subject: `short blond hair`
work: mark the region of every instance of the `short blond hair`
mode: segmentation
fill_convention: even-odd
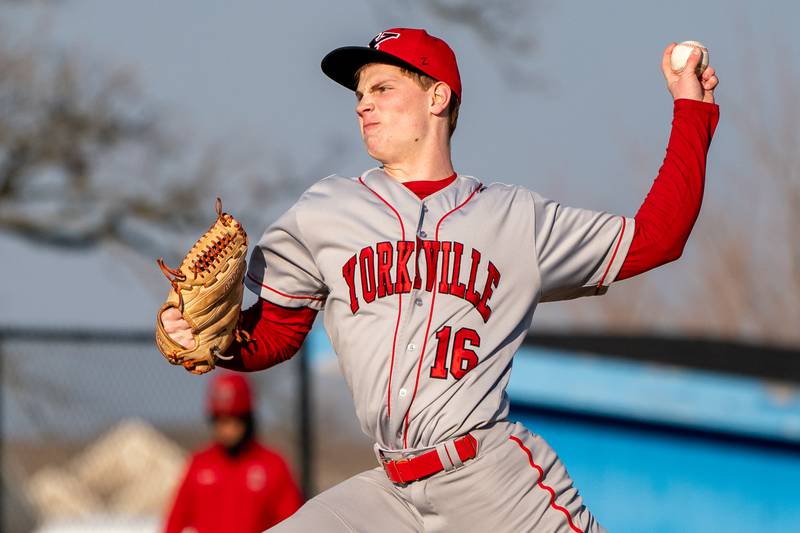
[[[438,81],[433,78],[425,74],[402,67],[399,67],[403,75],[408,77],[415,81],[419,87],[427,91]],[[460,102],[456,94],[451,91],[451,96],[447,111],[449,132],[451,138],[456,128],[459,114]],[[357,85],[362,71],[368,64],[359,68],[355,74],[355,80]]]

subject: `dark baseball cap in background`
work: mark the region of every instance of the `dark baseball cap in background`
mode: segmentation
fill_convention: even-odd
[[[398,66],[424,74],[436,80],[447,84],[460,101],[462,96],[462,87],[455,54],[447,43],[441,39],[430,35],[424,29],[400,28],[394,28],[381,32],[373,38],[367,47],[348,46],[335,49],[324,57],[321,64],[323,72],[333,80],[351,90],[356,91],[355,75],[359,68],[370,63],[385,63]]]

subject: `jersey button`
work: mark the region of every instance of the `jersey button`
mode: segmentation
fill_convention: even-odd
[[[414,303],[415,303],[416,306],[422,306],[423,304],[423,302],[421,298],[416,298]]]
[[[428,235],[427,234],[424,230],[420,230],[419,232],[419,236],[422,238],[424,238]]]
[[[405,388],[401,388],[399,391],[399,397],[401,398],[405,398],[407,395],[407,391]]]
[[[410,351],[414,351],[416,349],[416,345],[412,343],[410,343],[409,345],[408,343],[407,350]]]

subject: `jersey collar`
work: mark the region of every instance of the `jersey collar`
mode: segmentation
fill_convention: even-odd
[[[385,201],[397,207],[402,206],[417,209],[423,204],[430,206],[441,203],[443,208],[455,206],[462,202],[477,188],[482,185],[475,177],[458,174],[453,182],[440,190],[429,195],[425,199],[421,200],[410,190],[400,182],[388,175],[382,167],[375,167],[364,172],[360,177],[360,181],[375,193],[382,197]]]

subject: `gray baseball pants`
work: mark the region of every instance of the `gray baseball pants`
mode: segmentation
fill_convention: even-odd
[[[358,474],[311,499],[290,518],[268,531],[277,533],[294,532],[479,532],[483,533],[562,532],[568,533],[605,531],[584,505],[564,466],[550,446],[539,436],[531,433],[519,423],[500,422],[490,428],[471,432],[478,440],[478,456],[455,468],[405,485],[396,485],[389,480],[381,467]]]

